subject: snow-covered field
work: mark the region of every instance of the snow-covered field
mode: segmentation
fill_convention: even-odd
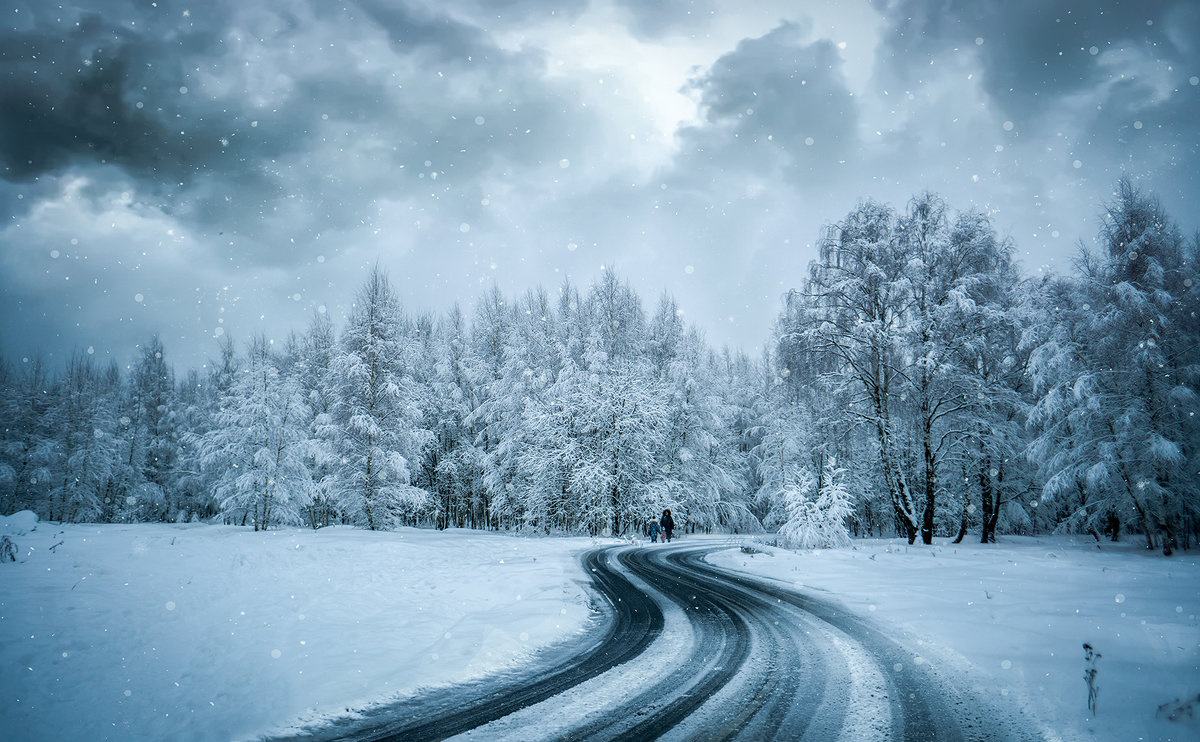
[[[0,530],[19,546],[18,563],[0,563],[0,727],[8,740],[244,739],[347,713],[434,684],[463,680],[518,663],[534,649],[586,629],[590,611],[576,554],[595,543],[588,539],[529,539],[465,532],[401,531],[379,534],[346,528],[255,533],[243,528],[197,525],[62,525],[35,522],[29,513],[0,519]],[[852,549],[795,553],[764,546],[760,555],[733,548],[711,557],[715,563],[839,599],[849,608],[912,636],[913,661],[934,663],[952,677],[967,667],[1035,716],[1051,740],[1200,740],[1198,720],[1167,721],[1158,706],[1200,692],[1200,554],[1187,553],[1168,559],[1142,551],[1137,543],[1097,546],[1085,540],[1008,538],[1000,545],[909,547],[897,541],[858,541]],[[1098,649],[1099,710],[1095,718],[1087,712],[1082,643],[1086,640]]]
[[[850,609],[910,634],[913,662],[938,663],[951,678],[968,665],[994,685],[997,702],[1007,697],[1030,711],[1049,740],[1200,740],[1200,700],[1189,717],[1173,723],[1165,718],[1175,705],[1159,714],[1159,706],[1200,694],[1200,552],[1182,552],[1169,559],[1145,550],[1134,536],[1129,543],[1096,545],[1092,539],[1003,537],[1001,544],[985,546],[975,543],[909,547],[903,540],[858,540],[851,549],[795,552],[756,545],[764,553],[748,554],[737,548],[711,555],[710,562],[727,568],[775,578],[800,590],[838,599]],[[1091,643],[1101,656],[1096,662],[1099,691],[1097,714],[1088,713],[1083,642]]]
[[[573,555],[594,543],[588,539],[524,539],[468,532],[440,532],[406,529],[386,534],[347,528],[254,532],[244,528],[198,525],[60,525],[36,522],[31,513],[0,518],[0,535],[6,534],[19,546],[18,562],[0,565],[0,737],[8,740],[222,740],[246,738],[404,695],[419,687],[478,676],[520,661],[534,649],[582,630],[589,617],[583,574]]]

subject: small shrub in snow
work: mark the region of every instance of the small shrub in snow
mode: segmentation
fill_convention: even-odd
[[[1200,705],[1200,693],[1185,699],[1177,698],[1158,707],[1157,716],[1173,722],[1179,722],[1196,718],[1196,710]]]
[[[7,535],[0,538],[0,563],[16,561],[16,546]]]
[[[1083,647],[1085,654],[1085,667],[1084,678],[1088,688],[1088,709],[1094,716],[1097,712],[1097,706],[1099,686],[1096,681],[1098,671],[1096,667],[1096,661],[1102,656],[1088,643],[1084,643]]]
[[[780,529],[779,534],[783,541],[792,547],[806,549],[850,546],[850,535],[844,521],[852,515],[852,499],[841,483],[845,469],[837,468],[831,457],[825,468],[824,484],[813,499],[812,495],[813,481],[811,475],[803,476],[797,482],[787,485],[783,492],[787,510],[787,520]]]

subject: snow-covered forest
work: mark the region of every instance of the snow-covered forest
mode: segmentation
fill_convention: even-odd
[[[669,507],[681,529],[776,530],[796,544],[838,543],[848,535],[901,536],[930,543],[934,536],[995,540],[997,534],[1063,531],[1139,539],[1167,554],[1200,538],[1200,424],[1196,417],[1200,364],[1198,238],[1184,235],[1150,193],[1123,179],[1100,214],[1098,239],[1085,235],[1073,273],[1028,275],[987,214],[920,193],[901,209],[866,200],[827,229],[807,276],[796,276],[760,357],[710,346],[669,294],[644,299],[612,269],[588,287],[564,283],[511,296],[494,287],[466,306],[435,313],[407,310],[383,269],[370,270],[343,324],[319,313],[288,338],[225,340],[214,363],[177,374],[159,337],[149,337],[130,364],[100,366],[82,351],[57,368],[36,358],[0,360],[0,513],[31,509],[47,520],[116,522],[213,520],[251,526],[356,524],[373,530],[409,525],[562,533],[631,534]]]

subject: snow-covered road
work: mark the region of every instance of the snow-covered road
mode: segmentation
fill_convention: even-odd
[[[1000,544],[907,545],[902,539],[859,540],[849,549],[792,552],[749,537],[691,536],[669,547],[584,538],[529,538],[461,531],[368,532],[345,527],[269,531],[206,525],[41,523],[28,513],[0,518],[0,531],[19,545],[17,561],[0,567],[0,729],[21,742],[73,739],[229,741],[294,736],[339,723],[342,732],[462,719],[454,730],[477,739],[562,738],[586,729],[610,738],[645,722],[668,738],[706,737],[741,724],[740,736],[793,735],[805,719],[812,738],[896,736],[923,717],[965,725],[992,713],[982,699],[1015,724],[989,729],[1054,740],[1178,742],[1199,739],[1194,709],[1200,696],[1200,564],[1192,551],[1167,560],[1135,543],[1115,544],[1071,537],[1008,537]],[[1100,713],[1086,709],[1083,642],[1099,650]],[[697,690],[724,679],[724,685],[696,707]],[[663,722],[693,705],[676,727]]]
[[[318,730],[304,739],[411,740],[461,736],[470,739],[662,739],[983,740],[1040,738],[1014,709],[997,708],[969,678],[941,676],[927,664],[914,663],[904,640],[836,604],[710,565],[703,559],[708,552],[729,547],[700,543],[663,547],[610,547],[591,551],[583,558],[607,617],[594,637],[551,649],[530,667],[463,687],[445,689],[385,708],[343,726]]]

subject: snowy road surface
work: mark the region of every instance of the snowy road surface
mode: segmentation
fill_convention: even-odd
[[[1039,738],[1014,710],[999,708],[963,675],[944,676],[915,654],[902,638],[889,635],[876,624],[833,603],[706,564],[704,554],[722,548],[710,544],[639,547],[610,547],[586,553],[583,564],[592,577],[603,619],[586,640],[549,649],[532,665],[475,683],[442,689],[306,735],[302,739],[402,740],[439,739],[460,735],[465,739],[553,739],[594,740],[641,739],[983,740]]]

